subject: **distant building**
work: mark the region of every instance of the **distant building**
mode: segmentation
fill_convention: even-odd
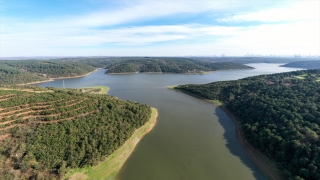
[[[225,57],[225,54],[221,54],[221,57]]]

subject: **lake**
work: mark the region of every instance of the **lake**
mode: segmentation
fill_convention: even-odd
[[[149,74],[145,73],[133,74],[109,75],[102,69],[85,77],[64,80],[66,88],[75,88],[93,86],[110,86],[109,95],[116,96],[122,99],[139,102],[157,108],[159,113],[158,120],[152,131],[145,136],[137,145],[135,150],[123,166],[118,175],[118,179],[147,180],[169,180],[174,179],[178,180],[213,179],[243,179],[247,180],[254,179],[267,179],[260,170],[256,168],[239,144],[235,136],[234,127],[231,119],[222,111],[212,104],[173,90],[168,90],[166,86],[174,86],[184,84],[200,84],[226,80],[234,80],[257,75],[299,70],[295,68],[278,67],[281,64],[268,64],[261,63],[257,64],[247,64],[257,69],[245,70],[232,70],[218,71],[210,74],[200,75],[170,74]],[[63,84],[63,79],[53,81],[37,85],[39,86],[46,87],[48,86],[62,88]]]

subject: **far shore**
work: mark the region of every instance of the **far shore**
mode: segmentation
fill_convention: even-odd
[[[201,75],[214,73],[220,71],[238,70],[243,70],[256,69],[252,67],[252,68],[236,69],[227,69],[219,70],[209,71],[193,72],[176,73],[170,72],[137,72],[139,71],[135,72],[131,72],[115,73],[107,73],[105,74],[116,75],[120,75],[137,74],[143,73],[146,74],[176,74],[193,75]]]
[[[52,78],[47,79],[49,80],[37,81],[28,83],[18,84],[19,85],[29,85],[38,84],[42,83],[49,82],[53,81],[57,79],[65,79],[78,78],[87,76],[94,72],[98,71],[98,70],[102,68],[98,68],[93,71],[83,75],[73,76],[62,77]]]
[[[222,102],[215,100],[210,100],[196,94],[192,93],[188,91],[177,89],[173,86],[168,86],[167,88],[172,90],[176,90],[197,98],[211,103],[218,107],[228,115],[233,122],[235,126],[235,131],[236,137],[239,143],[249,157],[252,162],[270,179],[278,180],[279,179],[284,179],[281,175],[276,169],[277,169],[276,164],[269,159],[269,158],[264,155],[258,150],[251,145],[246,139],[242,130],[240,121],[238,119],[229,109],[227,109],[223,102]]]
[[[106,74],[115,75],[120,75],[124,74],[122,75],[133,74],[141,74],[139,73],[146,74],[178,74],[191,75],[195,75],[200,74],[200,75],[213,73],[218,71],[204,71],[202,72],[192,72],[180,73],[164,72],[134,72],[118,73],[108,73]]]
[[[157,119],[158,113],[157,109],[151,107],[152,111],[151,116],[148,122],[138,129],[136,129],[133,135],[118,149],[106,158],[107,159],[96,166],[90,167],[73,169],[68,173],[67,173],[63,179],[74,180],[97,179],[103,179],[114,180],[127,159],[129,158],[138,143],[147,133],[151,131],[156,123]]]

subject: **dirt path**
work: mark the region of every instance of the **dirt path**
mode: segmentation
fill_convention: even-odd
[[[10,120],[12,121],[1,122],[0,125],[3,125],[8,124],[15,121],[16,120]]]
[[[53,123],[57,123],[61,121],[68,120],[72,120],[77,118],[80,117],[86,116],[92,114],[96,112],[98,112],[98,110],[93,110],[95,111],[86,112],[88,113],[81,114],[74,116],[64,119],[55,120],[47,121],[33,121],[30,123],[35,124],[44,124]]]
[[[13,125],[3,128],[0,129],[0,131],[7,130],[17,126],[22,126],[22,124],[16,124],[14,125]]]
[[[0,135],[0,141],[5,139],[11,136],[11,134],[3,134],[5,135]]]

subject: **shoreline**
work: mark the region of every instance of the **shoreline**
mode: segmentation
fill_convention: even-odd
[[[193,72],[180,73],[164,72],[135,72],[119,73],[107,73],[105,74],[114,75],[123,75],[138,74],[176,74],[191,75],[200,75],[213,73],[218,71],[205,71],[203,72],[199,72],[191,73]]]
[[[111,154],[102,162],[100,162],[97,166],[81,168],[74,169],[67,173],[63,179],[74,180],[97,179],[106,179],[113,180],[117,178],[118,174],[122,168],[126,161],[134,151],[137,145],[141,139],[153,129],[157,121],[158,113],[157,109],[151,108],[152,112],[149,121],[139,128],[135,130],[133,134],[121,147],[116,150]]]
[[[187,72],[181,73],[165,72],[131,72],[115,73],[107,73],[106,71],[106,74],[113,75],[120,75],[137,74],[175,74],[192,75],[202,75],[214,73],[220,71],[238,70],[245,70],[256,69],[252,67],[252,68],[235,69],[229,69],[213,70],[209,71],[195,72]]]
[[[19,84],[17,84],[21,86],[26,85],[31,85],[38,84],[42,83],[49,82],[59,79],[67,79],[78,78],[87,76],[94,72],[98,71],[98,70],[102,68],[96,68],[95,70],[83,75],[73,76],[62,77],[52,78],[47,79],[49,80],[38,81],[27,83]]]
[[[264,155],[250,144],[245,137],[243,131],[241,127],[241,124],[237,117],[228,109],[223,105],[219,105],[221,106],[216,106],[219,108],[227,114],[233,122],[233,123],[235,127],[235,134],[238,141],[241,146],[254,164],[261,171],[267,176],[267,178],[276,180],[280,179],[284,179],[279,173],[274,171],[273,168],[265,161],[270,161],[270,159]]]
[[[242,148],[253,163],[267,178],[276,180],[279,179],[284,179],[279,173],[274,170],[275,165],[270,159],[264,155],[250,144],[245,137],[243,131],[241,127],[241,124],[237,117],[228,109],[221,103],[218,103],[212,100],[207,99],[202,97],[198,95],[185,90],[175,89],[173,88],[175,87],[171,87],[167,89],[171,89],[176,90],[191,96],[205,101],[213,104],[217,107],[219,108],[229,116],[233,123],[235,127],[235,132],[236,138]],[[273,163],[272,165],[269,164]]]

